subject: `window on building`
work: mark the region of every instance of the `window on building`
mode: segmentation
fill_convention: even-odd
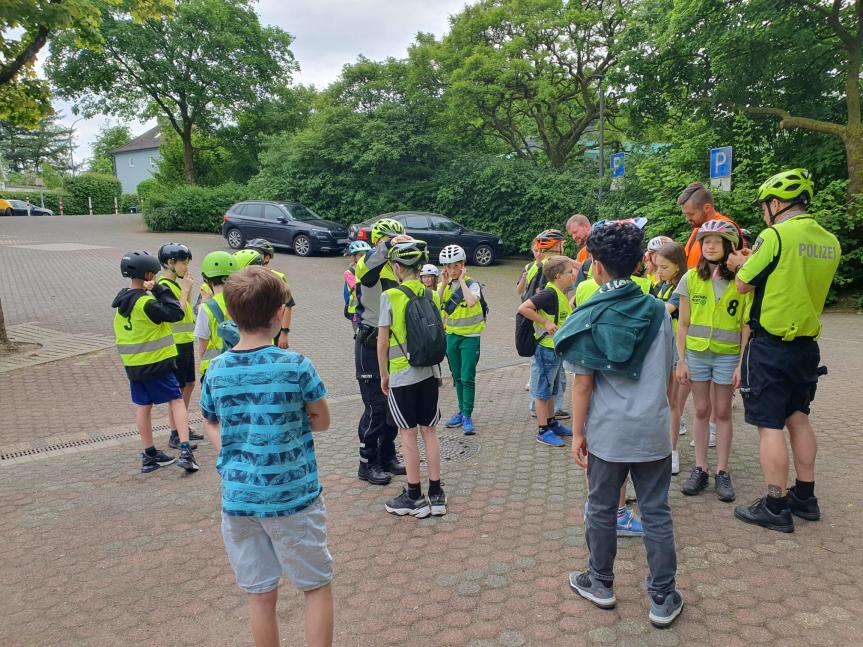
[[[131,157],[129,159],[129,167],[132,168],[134,167],[134,159],[135,158]]]

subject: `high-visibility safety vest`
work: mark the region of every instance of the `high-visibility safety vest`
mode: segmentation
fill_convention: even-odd
[[[589,278],[579,283],[576,289],[575,301],[576,306],[580,306],[591,296],[599,290],[599,286],[595,279],[592,278],[592,264],[589,273]],[[650,280],[644,277],[632,276],[631,280],[637,284],[645,294],[650,294],[652,286]]]
[[[481,334],[485,327],[485,318],[479,297],[473,306],[468,306],[463,294],[460,302],[451,313],[447,313],[448,305],[454,293],[458,288],[458,282],[455,289],[452,288],[452,281],[445,286],[441,302],[442,314],[446,321],[445,329],[446,333],[464,336]],[[465,282],[469,287],[474,282],[470,277],[465,277]]]
[[[841,249],[838,239],[819,224],[811,215],[799,214],[762,231],[755,243],[752,255],[738,272],[739,279],[756,286],[752,308],[753,326],[788,341],[803,337],[817,338],[821,331],[820,317],[827,295],[840,261]]]
[[[559,329],[562,326],[566,319],[572,311],[569,300],[566,296],[557,286],[550,282],[546,287],[554,291],[558,300],[558,310],[557,317],[553,314],[540,309],[536,311],[545,319],[552,322],[556,322]],[[539,344],[548,348],[554,348],[553,336],[546,334],[546,330],[544,326],[534,322],[534,332]]]
[[[170,325],[166,322],[155,324],[144,311],[145,304],[156,299],[152,295],[146,294],[137,299],[129,316],[125,317],[120,314],[119,310],[115,312],[114,325],[115,340],[123,365],[129,367],[156,364],[178,355]]]
[[[686,339],[686,349],[696,351],[711,351],[718,354],[739,354],[741,346],[742,329],[748,321],[751,304],[751,293],[746,295],[740,294],[733,279],[729,283],[718,302],[715,297],[712,279],[703,280],[694,267],[687,272],[686,279],[689,293],[690,321]]]
[[[663,284],[661,283],[656,285],[653,291],[656,297],[666,303],[668,303],[676,288],[675,283],[670,283],[666,285],[665,289],[661,289]],[[672,316],[672,322],[673,332],[676,333],[679,319],[679,308]]]
[[[348,282],[348,276],[351,275],[355,277],[355,273],[354,268],[350,268],[344,272],[344,284],[348,294],[348,300],[346,312],[350,315],[356,314],[358,303],[356,285],[356,280],[352,288]]]
[[[407,335],[406,310],[409,299],[402,291],[396,288],[391,288],[385,291],[389,299],[392,313],[389,335],[388,368],[390,375],[405,370],[410,367],[409,361],[406,355],[407,349],[406,339]],[[427,289],[418,279],[410,279],[401,284],[419,296]],[[440,309],[440,301],[436,292],[429,290],[435,305]]]
[[[379,315],[378,311],[380,300],[380,295],[387,289],[397,286],[399,282],[389,261],[384,262],[380,269],[377,282],[371,287],[362,284],[362,280],[370,270],[366,262],[366,256],[362,256],[357,262],[354,271],[358,283],[357,288],[358,310],[361,314],[363,324],[370,326],[377,327],[377,322]]]
[[[218,333],[218,321],[210,306],[207,302],[203,302],[201,306],[207,309],[209,316],[209,330],[210,334],[207,347],[200,363],[201,376],[205,373],[211,360],[221,354],[224,350],[224,343]],[[221,292],[212,297],[212,298],[220,307],[226,321],[231,320],[228,314],[224,299],[224,293]]]
[[[170,324],[174,339],[176,344],[190,343],[194,342],[195,317],[189,298],[187,301],[184,310],[184,317],[181,321]],[[165,277],[161,277],[157,283],[168,287],[179,302],[182,290],[180,286],[174,281]]]
[[[269,270],[278,277],[287,285],[289,285],[287,277],[285,274],[279,271],[273,269]]]

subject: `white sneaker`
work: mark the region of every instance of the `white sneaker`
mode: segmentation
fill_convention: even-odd
[[[680,424],[679,427],[679,435],[684,435],[687,433],[686,420],[681,418]]]
[[[712,448],[716,447],[716,428],[715,424],[711,422],[709,425],[709,440],[708,447]],[[690,447],[695,447],[695,441],[694,437],[690,443]]]
[[[679,455],[677,451],[672,451],[671,458],[671,471],[672,475],[677,475],[680,471],[679,459]]]
[[[529,391],[530,389],[530,382],[528,382],[525,387],[525,391]]]

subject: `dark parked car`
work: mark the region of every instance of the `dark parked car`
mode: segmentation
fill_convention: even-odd
[[[491,265],[500,253],[503,243],[497,236],[489,233],[470,230],[440,214],[421,212],[396,212],[381,215],[350,226],[349,232],[351,240],[363,240],[371,244],[370,235],[371,227],[379,218],[392,218],[402,223],[410,236],[426,241],[429,246],[431,262],[437,263],[439,253],[446,245],[457,244],[464,248],[469,262],[481,266]]]
[[[294,202],[245,201],[233,205],[224,216],[222,231],[223,235],[232,249],[241,249],[247,240],[255,238],[264,238],[277,247],[290,247],[299,256],[308,256],[314,253],[341,253],[348,244],[348,233],[345,226],[335,222],[323,219],[304,205]]]
[[[54,215],[52,210],[40,207],[32,204],[28,205],[26,201],[14,199],[7,200],[9,207],[5,208],[2,215],[11,216],[27,216],[29,207],[29,215],[34,216],[52,216]]]

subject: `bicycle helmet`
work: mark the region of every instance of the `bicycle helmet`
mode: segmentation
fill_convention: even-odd
[[[157,255],[161,266],[167,268],[167,260],[184,261],[188,261],[192,260],[192,254],[188,246],[178,243],[168,243],[160,247]]]
[[[236,270],[235,259],[230,253],[223,251],[215,251],[208,254],[203,258],[201,266],[201,272],[204,277],[210,279],[229,276]]]
[[[592,229],[612,224],[622,224],[624,223],[633,224],[638,228],[643,230],[649,220],[645,217],[636,216],[632,218],[616,220],[602,219],[593,224]]]
[[[386,237],[393,237],[405,233],[404,226],[398,221],[391,218],[382,218],[374,223],[371,230],[371,241],[372,245],[376,245],[381,238]]]
[[[741,234],[744,240],[751,246],[755,240],[755,236],[750,230],[743,228],[745,229],[741,229]]]
[[[440,264],[449,264],[461,261],[466,261],[466,254],[464,249],[458,245],[452,244],[443,248],[439,255],[439,260]]]
[[[261,238],[256,238],[248,241],[245,246],[245,249],[258,251],[263,256],[267,256],[274,257],[274,246],[268,241]]]
[[[737,227],[729,221],[715,219],[708,221],[701,225],[696,235],[696,240],[700,241],[705,237],[709,235],[717,235],[724,239],[729,240],[735,249],[739,247],[739,235]]]
[[[244,249],[234,253],[234,259],[235,269],[238,270],[252,265],[263,266],[263,259],[260,252],[254,249]]]
[[[351,242],[347,250],[349,255],[353,255],[359,253],[363,253],[371,250],[372,248],[367,242],[359,240]]]
[[[411,240],[392,245],[388,253],[388,260],[405,266],[414,267],[426,263],[428,259],[427,245],[425,241],[417,240]]]
[[[654,252],[659,250],[663,245],[674,242],[672,239],[666,236],[657,236],[650,239],[647,245],[647,250],[650,252]]]
[[[438,269],[435,265],[431,264],[427,264],[422,267],[420,272],[420,276],[433,276],[437,277],[441,274]]]
[[[161,270],[161,265],[158,259],[150,254],[146,251],[141,250],[127,253],[122,257],[120,267],[122,276],[129,278],[140,279],[146,279],[146,274],[151,273],[157,273]]]
[[[814,196],[814,184],[808,169],[798,168],[776,174],[764,182],[759,189],[753,205],[757,206],[775,198],[783,202],[801,203],[806,207]]]
[[[552,248],[563,242],[565,239],[564,235],[559,230],[553,229],[548,229],[536,236],[535,241],[537,248],[544,251]]]

